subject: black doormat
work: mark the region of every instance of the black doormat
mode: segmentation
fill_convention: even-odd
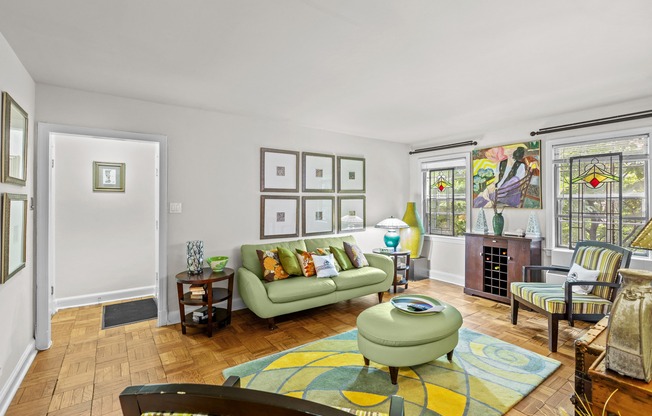
[[[143,321],[153,319],[157,317],[157,305],[153,298],[149,298],[122,303],[107,305],[103,306],[103,322],[102,329],[104,329]]]

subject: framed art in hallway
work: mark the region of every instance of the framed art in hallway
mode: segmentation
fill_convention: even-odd
[[[281,196],[261,195],[260,218],[260,238],[265,239],[291,237],[299,237],[299,196]]]
[[[302,188],[303,192],[335,192],[335,178],[334,174],[335,166],[335,156],[333,155],[304,152],[302,154]]]
[[[93,164],[93,192],[125,192],[125,163],[95,162]]]
[[[349,232],[364,231],[366,227],[366,200],[365,196],[340,196],[338,199],[338,232]]]
[[[366,193],[365,163],[365,159],[363,158],[338,156],[337,160],[338,166],[338,193]]]
[[[334,234],[334,224],[335,198],[332,196],[304,196],[302,199],[302,236],[311,236],[325,234]]]
[[[260,148],[260,188],[261,192],[299,192],[299,152],[284,150],[265,148]]]
[[[27,216],[27,194],[18,194],[4,193],[2,197],[2,247],[1,282],[4,283],[26,266],[26,238]]]
[[[2,92],[2,123],[1,136],[2,158],[2,167],[1,171],[2,182],[25,185],[27,176],[27,153],[28,131],[28,115],[13,99],[7,92]]]

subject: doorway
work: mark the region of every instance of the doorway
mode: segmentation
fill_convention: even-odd
[[[163,136],[39,123],[37,145],[36,270],[36,349],[48,349],[51,343],[51,316],[60,308],[92,304],[153,294],[157,300],[158,326],[167,325],[167,298],[166,247],[167,223],[165,215],[160,215],[167,199],[167,138]],[[97,187],[94,178],[95,167],[107,163],[119,174],[121,168],[126,179],[124,191],[119,186]]]

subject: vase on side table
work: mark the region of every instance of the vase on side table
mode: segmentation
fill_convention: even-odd
[[[187,241],[187,263],[188,273],[192,275],[196,275],[202,273],[203,255],[204,257],[203,248],[203,241],[199,240],[192,241]]]

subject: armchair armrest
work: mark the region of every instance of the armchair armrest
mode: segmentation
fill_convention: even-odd
[[[572,292],[572,287],[575,286],[581,285],[602,286],[615,288],[619,288],[621,285],[621,283],[615,282],[588,281],[581,281],[577,280],[579,281],[566,282],[565,293],[565,302],[568,304],[572,303],[572,297],[574,292]]]
[[[530,265],[528,266],[523,266],[523,272],[522,277],[524,282],[530,282],[531,275],[527,272],[536,271],[548,271],[569,272],[570,268],[566,266],[562,266],[552,265],[548,266],[536,265]],[[544,280],[545,282],[545,277]]]

